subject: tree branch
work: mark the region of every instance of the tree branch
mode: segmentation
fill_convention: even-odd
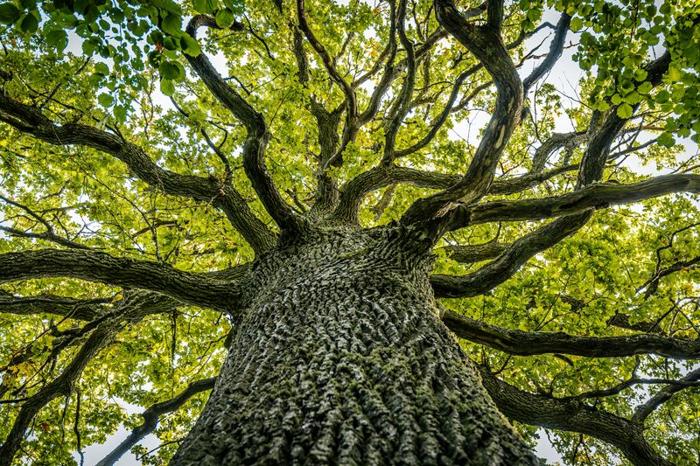
[[[270,135],[266,124],[262,115],[255,110],[243,97],[230,87],[216,70],[203,52],[195,57],[185,54],[188,61],[195,72],[215,97],[246,127],[247,135],[243,148],[243,165],[247,175],[265,208],[281,229],[295,232],[301,230],[303,222],[283,199],[274,184],[264,164],[264,153]],[[203,27],[219,29],[214,18],[204,15],[197,15],[192,18],[188,24],[186,32],[195,39],[198,28]],[[239,30],[243,27],[238,23],[234,23],[232,29]]]
[[[0,283],[18,280],[52,277],[70,277],[127,287],[146,289],[162,293],[189,304],[231,312],[240,301],[242,290],[234,282],[212,279],[203,274],[198,274],[181,271],[166,265],[153,262],[114,257],[102,252],[75,250],[42,249],[29,251],[0,254]]]
[[[578,213],[590,209],[608,208],[611,206],[632,203],[672,193],[700,193],[700,175],[682,174],[680,175],[665,175],[651,178],[642,182],[631,184],[599,183],[588,186],[576,191],[559,196],[537,199],[529,199],[514,201],[496,201],[472,206],[460,205],[451,212],[453,216],[449,224],[449,230],[486,222],[499,221],[536,220]]]
[[[79,320],[90,321],[106,311],[105,305],[112,301],[106,298],[86,299],[78,299],[49,295],[27,296],[29,297],[15,296],[0,290],[0,313],[6,313],[18,315],[53,314],[65,317]]]
[[[551,70],[562,54],[571,18],[568,14],[562,13],[555,29],[555,35],[550,45],[550,49],[545,58],[523,81],[524,91],[526,95],[532,85],[540,79]]]
[[[79,145],[93,148],[111,155],[125,163],[135,176],[152,186],[168,194],[187,197],[203,202],[212,203],[224,212],[232,224],[259,254],[275,246],[275,235],[252,212],[243,197],[229,185],[222,185],[218,180],[190,175],[182,175],[162,168],[155,164],[141,148],[124,140],[117,135],[82,124],[69,124],[59,125],[50,120],[39,110],[2,94],[0,94],[0,119],[18,130],[54,145]]]
[[[307,20],[304,4],[304,0],[297,0],[296,3],[299,26],[312,47],[320,57],[331,79],[339,85],[345,95],[346,117],[342,140],[335,154],[326,161],[324,169],[338,160],[341,154],[349,142],[353,140],[357,132],[358,128],[357,118],[358,114],[356,98],[355,92],[353,88],[339,73],[335,67],[333,59],[316,37],[310,27]]]
[[[458,175],[427,171],[393,165],[376,167],[362,173],[346,183],[341,189],[339,203],[334,214],[337,218],[354,223],[357,222],[357,212],[363,198],[366,194],[394,183],[409,183],[421,187],[439,189],[446,189],[460,181],[462,177]],[[537,185],[565,172],[575,170],[578,165],[568,165],[538,173],[530,173],[523,175],[511,177],[505,177],[494,181],[489,188],[488,194],[513,194]]]
[[[523,99],[523,87],[515,67],[499,34],[489,27],[483,28],[470,23],[459,13],[451,0],[435,0],[435,7],[438,20],[443,27],[482,62],[495,81],[497,92],[496,105],[490,121],[485,130],[481,141],[466,173],[460,182],[440,193],[414,202],[404,214],[401,221],[406,224],[414,224],[436,217],[441,217],[450,206],[451,202],[466,197],[469,203],[476,201],[488,191],[498,161],[514,129],[519,122]]]
[[[491,242],[473,245],[449,245],[442,248],[452,260],[462,263],[473,263],[496,257],[503,253],[508,248],[507,244],[490,241]]]
[[[673,466],[670,462],[661,457],[648,443],[644,438],[641,426],[603,410],[588,405],[579,400],[563,400],[526,392],[498,379],[486,370],[482,370],[483,385],[501,412],[510,418],[526,424],[548,428],[581,433],[601,440],[617,447],[631,463],[637,466]]]
[[[659,407],[664,403],[671,399],[673,395],[686,388],[698,385],[686,384],[687,385],[680,384],[676,385],[670,385],[661,389],[644,403],[637,408],[633,416],[633,421],[641,424]],[[683,382],[696,382],[700,380],[700,368],[698,368],[690,372],[680,380]]]
[[[30,397],[23,403],[7,437],[0,447],[0,466],[10,466],[14,456],[19,448],[27,429],[38,412],[52,400],[61,395],[69,396],[83,371],[89,362],[98,352],[111,343],[118,332],[127,324],[136,322],[151,311],[153,306],[160,307],[164,303],[151,293],[130,293],[111,317],[104,320],[96,326],[80,349],[61,374]],[[166,305],[171,305],[170,300],[166,300]]]
[[[520,269],[532,256],[556,244],[576,231],[587,222],[592,212],[586,212],[560,218],[515,241],[510,247],[496,259],[475,272],[462,276],[441,275],[437,274],[430,277],[430,282],[436,297],[469,297],[484,294],[508,279]]]
[[[95,466],[111,466],[117,462],[129,449],[135,445],[146,436],[155,430],[159,421],[160,416],[178,409],[184,404],[193,396],[204,391],[211,390],[215,384],[216,378],[213,377],[196,381],[189,384],[187,388],[171,399],[154,404],[145,410],[141,415],[145,421],[137,427],[117,446],[101,460]]]
[[[470,318],[446,308],[442,319],[446,326],[461,338],[499,350],[513,355],[526,356],[544,354],[565,354],[588,357],[604,358],[613,357],[626,357],[638,354],[654,354],[677,359],[693,359],[700,358],[700,340],[686,340],[646,334],[642,335],[601,337],[575,336],[560,332],[526,332],[508,329],[487,324]]]

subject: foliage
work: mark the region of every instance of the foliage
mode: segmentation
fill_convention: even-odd
[[[334,190],[382,162],[389,120],[408,80],[406,67],[400,67],[376,115],[361,127],[342,152],[342,165],[330,163],[312,106],[347,112],[346,96],[306,37],[300,37],[308,68],[303,72],[295,42],[299,24],[294,3],[228,0],[158,1],[122,0],[14,0],[0,3],[2,93],[37,109],[58,125],[85,124],[116,135],[143,149],[157,167],[223,187],[230,183],[269,229],[278,228],[245,172],[242,151],[248,133],[187,63],[207,53],[228,84],[265,117],[269,132],[266,167],[283,198],[298,214],[312,212],[322,166],[337,181]],[[539,147],[563,131],[586,133],[594,116],[613,114],[629,122],[614,145],[601,181],[624,184],[641,181],[650,173],[698,173],[696,146],[700,133],[700,11],[694,0],[583,0],[523,0],[507,3],[501,36],[524,77],[542,53],[530,50],[541,40],[551,40],[542,20],[565,13],[571,16],[569,41],[581,76],[574,99],[554,78],[529,89],[526,117],[516,129],[498,165],[495,181],[560,168],[562,172],[514,193],[488,194],[487,201],[540,198],[569,192],[576,187],[576,167],[585,155],[585,144],[571,139],[548,154],[542,167],[534,166]],[[504,328],[598,336],[630,335],[652,322],[651,333],[692,341],[700,338],[699,205],[686,193],[600,211],[575,235],[536,255],[507,282],[479,296],[443,301],[443,305],[466,316]],[[256,248],[227,219],[217,201],[172,195],[116,155],[85,145],[58,145],[5,118],[0,143],[0,254],[54,247],[82,247],[196,273],[225,269],[253,260]],[[34,418],[17,463],[72,464],[76,451],[106,440],[121,424],[135,428],[142,419],[124,408],[128,404],[145,408],[176,395],[194,380],[217,375],[230,323],[226,314],[187,303],[146,315],[126,327],[89,363],[70,393],[54,399]],[[476,57],[444,33],[416,65],[414,91],[394,144],[398,151],[411,147],[437,124],[446,105],[454,107],[428,144],[397,159],[397,165],[445,174],[464,174],[478,147],[485,115],[493,112],[497,93],[487,69],[477,68],[466,79],[453,103],[448,99],[458,76],[480,65]],[[13,421],[21,404],[8,401],[31,396],[65,370],[87,336],[75,314],[4,310],[3,303],[20,296],[98,300],[101,313],[118,308],[130,289],[56,276],[2,284],[0,298],[0,416]],[[524,390],[559,398],[610,388],[635,376],[676,381],[697,367],[697,359],[686,361],[650,354],[613,358],[591,358],[555,354],[515,356],[464,340],[464,346],[474,360],[495,370],[500,378]],[[342,78],[355,84],[358,108],[367,108],[382,77],[390,43],[389,2],[307,1],[306,20]],[[663,456],[681,465],[697,464],[700,457],[700,399],[696,386],[676,393],[645,422],[647,439]],[[449,246],[512,242],[544,224],[547,220],[473,225],[447,233],[436,247],[435,273],[461,275],[477,270],[493,257],[465,265],[449,254]],[[413,202],[437,190],[397,179],[365,194],[358,219],[364,228],[399,221]],[[554,446],[567,464],[610,464],[621,460],[618,451],[597,439],[571,432],[549,431]],[[628,419],[648,397],[670,384],[637,384],[610,396],[591,396],[590,404]],[[414,44],[426,44],[441,30],[429,0],[408,1],[407,35]],[[207,396],[199,393],[185,406],[162,420],[155,433],[163,443],[179,440],[195,420]],[[668,49],[672,60],[660,83],[652,84],[645,65]],[[215,23],[196,39],[184,27],[193,15],[209,15]],[[142,460],[164,465],[176,446],[172,443]],[[459,2],[460,10],[476,9],[472,22],[483,23],[485,14],[478,2]],[[531,442],[543,431],[518,425]],[[13,424],[0,424],[0,438],[6,438]],[[77,334],[78,340],[62,349],[59,343]],[[407,59],[402,46],[395,61]],[[335,132],[341,138],[344,116]],[[671,274],[658,275],[680,264]]]

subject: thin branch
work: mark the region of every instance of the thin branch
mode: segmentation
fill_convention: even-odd
[[[632,419],[636,422],[642,423],[658,408],[664,403],[671,399],[675,394],[688,387],[699,386],[693,382],[700,381],[700,367],[688,373],[688,374],[679,381],[688,383],[684,384],[670,385],[661,389],[645,402],[636,409]]]
[[[117,462],[126,452],[146,436],[155,430],[162,415],[177,410],[193,396],[201,392],[211,390],[215,384],[216,378],[207,378],[190,383],[187,388],[171,399],[154,404],[145,410],[141,415],[144,420],[142,424],[138,426],[118,445],[100,461],[95,466],[111,466]]]
[[[69,396],[86,366],[98,352],[111,343],[123,326],[138,321],[146,314],[142,313],[154,305],[160,305],[158,298],[154,301],[151,293],[131,293],[120,305],[121,312],[115,313],[113,318],[107,319],[97,325],[80,349],[60,375],[24,401],[6,439],[0,447],[0,466],[10,466],[31,422],[40,410],[52,400],[59,396]]]

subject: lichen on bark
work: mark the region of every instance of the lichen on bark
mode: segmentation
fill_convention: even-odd
[[[226,362],[204,412],[172,461],[172,465],[257,464],[407,464],[532,465],[538,462],[486,394],[478,374],[439,319],[428,280],[430,257],[426,249],[403,232],[397,232],[338,231],[319,235],[306,242],[274,250],[258,261],[246,286],[255,292],[237,325]]]

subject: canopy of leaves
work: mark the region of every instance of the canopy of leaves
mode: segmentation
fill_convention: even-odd
[[[0,104],[3,123],[0,139],[0,254],[48,248],[87,249],[197,273],[234,269],[265,249],[243,233],[227,208],[226,199],[240,199],[271,233],[278,227],[246,174],[242,153],[249,130],[213,94],[189,63],[207,55],[227,84],[265,118],[269,135],[265,163],[281,196],[296,214],[314,217],[326,175],[334,180],[328,189],[341,190],[360,174],[384,163],[438,174],[439,182],[421,182],[408,176],[391,179],[364,193],[357,218],[362,227],[398,222],[414,202],[449,186],[467,170],[495,105],[497,90],[481,61],[441,28],[430,0],[405,1],[404,37],[396,38],[394,2],[357,0],[304,2],[219,0],[16,0],[0,2],[0,82],[2,97],[34,108],[57,126],[86,125],[140,147],[153,167],[94,146],[38,138],[32,120],[8,110],[8,100]],[[591,127],[608,114],[627,121],[612,145],[601,182],[626,184],[642,181],[652,174],[698,174],[700,126],[700,10],[695,0],[522,0],[505,2],[500,36],[522,78],[545,59],[561,14],[570,18],[563,61],[527,89],[526,109],[496,167],[494,187],[532,174],[532,180],[515,189],[488,192],[487,201],[541,198],[573,191]],[[575,235],[536,255],[505,283],[477,296],[442,301],[442,305],[460,315],[506,329],[600,337],[648,334],[688,341],[700,340],[700,209],[695,196],[681,193],[600,211]],[[122,425],[132,429],[144,420],[126,406],[146,407],[174,397],[194,381],[215,376],[223,359],[230,318],[218,309],[178,302],[151,308],[120,322],[118,331],[90,361],[68,391],[52,398],[34,417],[16,460],[20,463],[72,464],[86,446],[103,442]],[[700,395],[696,386],[699,354],[681,360],[647,351],[624,357],[590,357],[561,354],[521,356],[463,339],[468,355],[512,385],[544,397],[573,398],[628,419],[642,403],[670,387],[681,388],[644,420],[646,438],[662,456],[682,466],[700,462]],[[4,283],[0,289],[0,418],[15,420],[22,405],[68,369],[99,322],[131,302],[133,289],[55,276]],[[461,276],[473,272],[546,221],[484,223],[448,231],[436,246],[435,273]],[[545,432],[565,464],[607,465],[627,461],[609,444],[582,434],[555,430]],[[207,394],[198,393],[178,410],[161,418],[155,433],[163,446],[153,453],[134,447],[144,464],[165,464],[201,410]],[[211,197],[174,190],[162,173],[193,175],[199,187],[213,186]],[[456,4],[470,23],[484,24],[488,2],[463,1]],[[668,49],[671,59],[659,82],[652,82],[646,65]],[[349,137],[351,106],[347,89],[352,89],[361,123]],[[193,17],[208,19],[197,39],[187,25]],[[533,445],[545,431],[517,424]],[[0,440],[9,436],[13,422],[0,423]],[[406,43],[412,44],[416,62],[411,66]],[[564,87],[563,72],[577,80]],[[391,120],[401,123],[392,136]],[[332,123],[322,128],[320,114]]]

